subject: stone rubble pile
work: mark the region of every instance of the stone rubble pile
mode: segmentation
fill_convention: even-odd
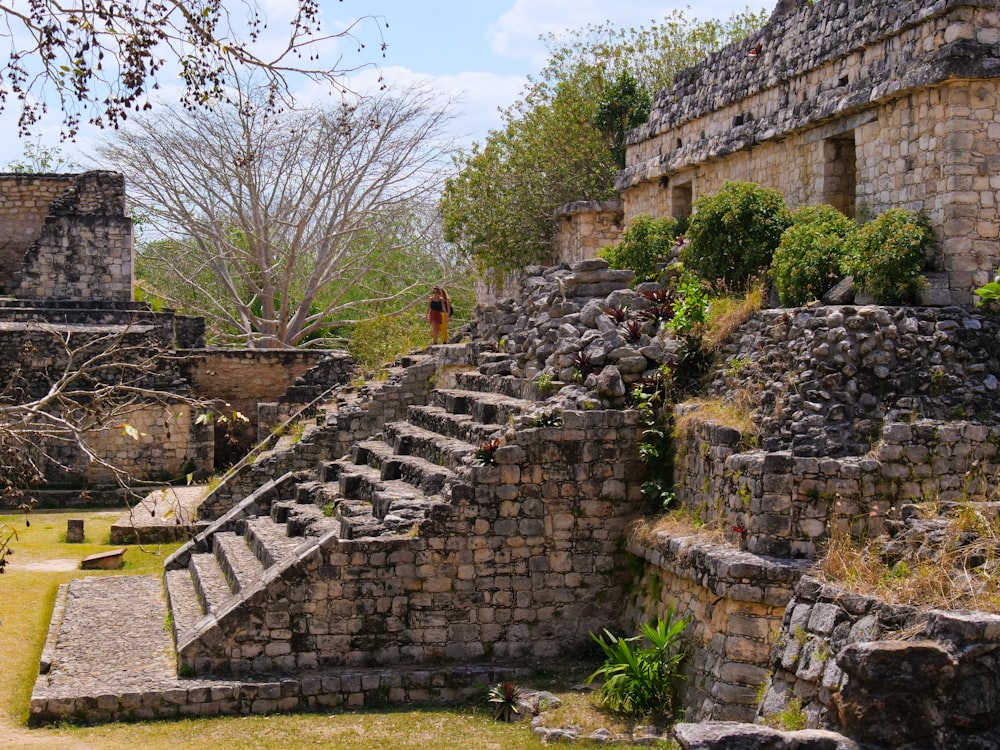
[[[500,350],[513,355],[513,360],[497,362],[495,371],[537,381],[540,375],[558,384],[576,384],[561,396],[570,408],[587,408],[585,402],[619,405],[630,384],[655,375],[660,366],[670,361],[677,344],[660,323],[645,323],[640,336],[634,337],[607,311],[628,311],[630,319],[642,321],[638,314],[651,304],[641,293],[664,290],[660,284],[648,283],[630,289],[635,274],[631,271],[610,269],[606,260],[593,259],[546,268],[534,266],[525,269],[524,276],[514,296],[501,298],[492,308],[478,308],[471,332],[475,340],[494,343]]]

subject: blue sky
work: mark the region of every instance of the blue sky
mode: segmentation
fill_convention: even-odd
[[[392,87],[423,81],[444,95],[456,97],[455,135],[464,145],[481,139],[500,122],[498,110],[514,102],[530,74],[538,72],[545,63],[546,51],[539,37],[550,32],[559,33],[607,21],[621,27],[648,26],[652,19],[661,19],[674,8],[685,9],[689,15],[700,19],[723,18],[749,7],[758,11],[764,3],[728,0],[690,5],[676,2],[584,0],[343,0],[321,0],[326,30],[340,29],[361,16],[374,15],[389,26],[380,30],[387,47],[384,59],[378,51],[380,40],[375,22],[363,21],[355,28],[367,47],[358,53],[356,44],[344,42],[338,48],[346,67],[375,62],[379,68],[366,67],[352,76],[352,83],[359,90],[374,86],[379,72]],[[92,140],[100,134],[85,129],[76,143],[58,144],[58,121],[54,117],[35,133],[31,141],[47,146],[59,146],[65,154],[88,166]],[[22,155],[24,145],[16,139],[15,117],[9,112],[0,115],[0,128],[9,136],[0,142],[0,168]],[[259,0],[277,30],[292,3],[288,0]]]

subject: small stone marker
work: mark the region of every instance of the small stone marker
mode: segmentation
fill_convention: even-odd
[[[123,557],[126,551],[125,547],[120,548],[90,555],[83,560],[81,565],[82,569],[88,570],[97,569],[103,569],[107,570],[118,569],[123,566]]]
[[[67,523],[66,543],[84,543],[84,519],[69,519]]]

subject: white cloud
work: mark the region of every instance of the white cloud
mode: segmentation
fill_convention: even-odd
[[[499,126],[498,108],[505,108],[515,101],[526,82],[523,76],[498,74],[487,72],[463,72],[446,75],[428,76],[401,66],[389,66],[376,71],[370,68],[352,76],[351,87],[358,92],[370,92],[379,90],[379,73],[390,90],[395,87],[404,88],[416,85],[425,85],[445,99],[454,100],[455,118],[452,129],[457,139],[464,145],[469,145],[474,140],[482,141],[489,130]],[[321,101],[319,92],[302,90],[296,94],[308,101]]]
[[[634,1],[618,7],[611,6],[604,0],[547,0],[543,3],[532,0],[515,0],[513,6],[499,17],[490,30],[491,47],[497,54],[507,57],[530,60],[535,67],[539,67],[545,63],[547,56],[544,45],[539,42],[539,37],[551,33],[556,34],[611,20],[617,25],[648,24],[652,19],[661,18],[677,3]]]

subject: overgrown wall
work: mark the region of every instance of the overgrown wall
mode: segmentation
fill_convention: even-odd
[[[680,405],[677,417],[688,422],[677,443],[676,483],[679,501],[704,520],[716,522],[734,543],[756,553],[810,557],[833,530],[877,531],[886,513],[906,500],[983,500],[1000,469],[1000,321],[955,308],[818,307],[758,312],[723,350],[725,365],[719,368],[707,395],[748,409],[759,435],[745,434],[714,419],[699,418],[691,405]]]

